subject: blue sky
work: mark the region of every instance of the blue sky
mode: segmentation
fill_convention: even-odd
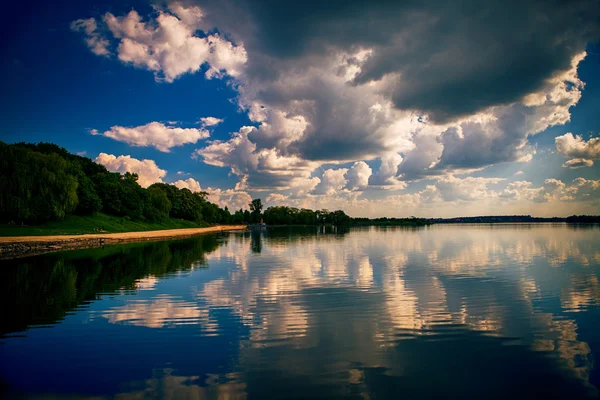
[[[208,190],[213,201],[238,209],[257,196],[270,205],[341,209],[354,216],[446,216],[488,214],[570,215],[576,213],[596,213],[600,210],[599,125],[600,85],[599,6],[577,0],[562,8],[548,2],[494,3],[456,10],[451,3],[431,5],[333,2],[327,7],[316,1],[292,8],[277,2],[135,2],[124,4],[109,1],[26,5],[12,11],[15,18],[3,27],[2,95],[0,141],[51,141],[103,163],[111,170],[138,172],[144,185],[161,180],[194,190]],[[211,124],[199,120],[208,117],[218,118]]]

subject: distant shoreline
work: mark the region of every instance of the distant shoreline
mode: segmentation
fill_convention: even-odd
[[[246,225],[223,225],[218,226],[199,228],[170,229],[164,230],[90,234],[74,235],[21,236],[10,236],[0,237],[0,260],[25,257],[53,252],[98,247],[108,245],[132,242],[153,241],[191,237],[202,234],[231,231],[246,230]]]

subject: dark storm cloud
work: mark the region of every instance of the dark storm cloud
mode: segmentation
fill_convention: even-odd
[[[600,2],[584,0],[566,1],[465,1],[461,2],[439,1],[414,2],[410,1],[311,1],[305,2],[257,1],[237,1],[224,8],[222,1],[204,4],[210,17],[245,43],[250,55],[247,73],[261,80],[277,79],[277,68],[272,68],[281,60],[302,59],[312,55],[324,55],[336,50],[349,50],[364,47],[373,49],[373,54],[362,66],[353,83],[359,85],[393,75],[390,95],[396,107],[428,113],[434,121],[446,121],[476,112],[493,105],[510,103],[540,88],[548,78],[569,68],[573,55],[584,50],[587,42],[599,39]]]

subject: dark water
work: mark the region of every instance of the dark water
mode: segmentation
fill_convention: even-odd
[[[265,234],[235,233],[219,236],[203,236],[191,240],[120,246],[50,255],[0,263],[1,328],[0,333],[0,388],[4,396],[55,398],[174,398],[198,399],[341,398],[372,399],[467,398],[554,398],[573,399],[598,397],[600,381],[600,228],[541,225],[455,225],[413,229],[362,229],[318,234],[317,229],[271,230]]]

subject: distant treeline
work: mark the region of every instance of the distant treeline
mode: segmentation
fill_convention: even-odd
[[[567,217],[565,221],[568,223],[600,223],[600,215],[575,215]]]
[[[122,174],[109,172],[105,167],[94,162],[89,158],[71,154],[65,149],[50,143],[31,144],[27,143],[7,144],[0,141],[0,222],[35,224],[64,219],[71,215],[89,215],[99,212],[135,220],[161,221],[170,217],[201,223],[239,223],[252,220],[250,213],[244,214],[241,210],[232,215],[227,208],[223,209],[207,200],[207,193],[203,192],[192,193],[189,189],[179,189],[172,185],[160,183],[152,185],[146,189],[138,185],[138,175],[129,173]]]
[[[410,217],[412,218],[392,218],[383,217],[379,218],[375,218],[371,219],[367,218],[353,218],[353,224],[359,226],[424,226],[432,224],[430,221],[422,218]]]
[[[600,216],[587,216],[587,215],[563,217],[553,217],[547,218],[537,217],[533,217],[529,215],[514,215],[512,216],[483,216],[467,217],[445,218],[433,218],[426,220],[432,223],[506,223],[523,222],[527,223],[542,222],[556,222],[579,223],[600,223]]]
[[[352,223],[352,218],[345,214],[344,211],[339,210],[331,212],[327,210],[319,210],[315,211],[308,209],[300,209],[292,207],[282,206],[274,206],[266,209],[262,216],[265,223],[271,225],[348,225]]]

